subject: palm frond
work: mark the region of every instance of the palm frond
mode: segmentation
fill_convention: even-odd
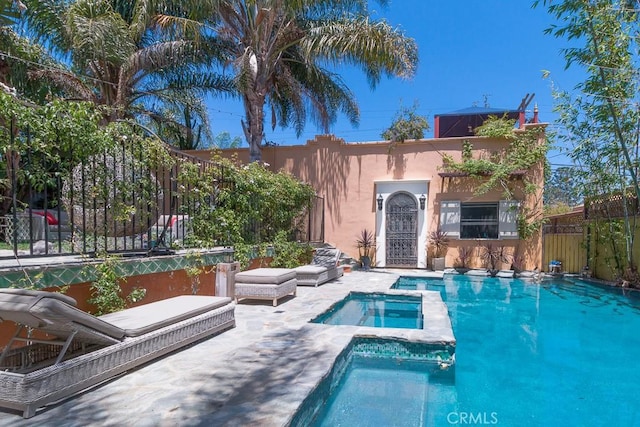
[[[375,86],[383,74],[408,78],[414,75],[418,60],[418,49],[415,40],[407,37],[400,31],[393,28],[383,21],[370,21],[366,16],[356,18],[345,18],[335,21],[311,21],[308,30],[308,35],[300,44],[304,55],[309,58],[318,58],[327,60],[335,64],[347,63],[362,67],[371,85]]]
[[[180,65],[192,55],[194,51],[192,43],[187,41],[178,40],[176,41],[169,41],[156,43],[150,46],[139,49],[132,54],[123,65],[123,72],[127,73],[131,76],[139,72],[152,72],[161,70],[167,67],[172,67]]]
[[[74,55],[77,61],[98,59],[119,66],[134,52],[136,47],[129,36],[129,29],[127,24],[117,12],[106,2],[97,2],[90,0],[80,0],[72,5],[67,14],[67,27]]]
[[[330,125],[336,121],[338,112],[341,112],[347,116],[353,125],[357,125],[359,121],[359,109],[354,95],[338,75],[311,63],[304,64],[299,61],[288,61],[286,69],[281,70],[277,79],[277,89],[270,97],[270,102],[276,105],[280,118],[280,124],[283,128],[293,123],[299,136],[302,132],[307,118],[310,114],[311,120],[325,132],[329,131]]]
[[[225,95],[235,95],[237,90],[235,78],[210,72],[203,72],[201,73],[191,73],[183,75],[175,75],[166,78],[167,86],[171,88],[190,89],[198,90],[201,94],[214,92],[215,93]]]
[[[335,19],[347,13],[360,15],[367,13],[368,7],[368,0],[295,0],[286,2],[291,9],[302,12],[306,19],[315,19],[319,18],[328,19]],[[377,3],[384,7],[388,4],[388,0],[376,0]]]
[[[63,55],[67,53],[69,44],[65,31],[65,13],[69,4],[69,0],[22,0],[27,9],[23,12],[23,24],[25,29],[35,42],[48,47],[54,55]]]
[[[156,133],[168,143],[183,149],[196,149],[202,146],[208,146],[213,139],[208,118],[208,111],[202,99],[189,91],[174,91],[171,99],[159,105],[163,106],[159,110],[155,108],[155,104],[149,107],[145,108],[144,104],[137,103],[134,107],[137,115],[148,118],[152,128],[156,129]]]
[[[47,68],[30,73],[30,78],[35,79],[44,79],[54,85],[57,86],[67,93],[67,97],[69,97],[86,101],[97,102],[94,92],[87,85],[74,74],[64,70],[60,69]]]
[[[0,26],[10,26],[15,24],[20,17],[21,13],[20,9],[25,7],[22,3],[11,0],[0,0]]]

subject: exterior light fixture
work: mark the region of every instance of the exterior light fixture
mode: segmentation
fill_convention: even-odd
[[[383,200],[384,200],[382,195],[380,194],[379,194],[376,200],[377,200],[377,204],[378,210],[380,210],[381,211],[383,207]]]
[[[424,194],[422,194],[419,198],[420,205],[420,209],[423,210],[425,209],[425,204],[426,198]]]

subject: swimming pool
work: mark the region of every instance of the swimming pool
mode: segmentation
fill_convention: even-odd
[[[430,425],[424,421],[445,415],[455,403],[454,369],[446,368],[452,366],[454,349],[453,345],[399,341],[385,338],[356,337],[337,358],[331,371],[321,383],[305,400],[288,425],[292,427],[381,426]]]
[[[402,276],[392,285],[391,289],[406,290],[431,290],[440,292],[442,300],[446,302],[446,294],[443,279],[439,278],[406,276]]]
[[[312,320],[313,323],[321,323],[333,325],[349,325],[394,328],[422,329],[423,325],[422,306],[422,300],[420,296],[351,292],[348,296],[324,313]]]
[[[410,424],[411,417],[403,418],[402,407],[396,408],[401,425],[422,425],[485,424],[512,426],[551,426],[568,425],[591,426],[640,426],[640,406],[635,402],[640,386],[640,370],[636,365],[636,355],[640,353],[640,300],[637,293],[591,285],[584,282],[555,279],[538,284],[517,279],[484,278],[446,275],[442,282],[452,323],[457,340],[455,374],[455,386],[443,384],[440,391],[417,395],[415,400],[438,416],[424,418],[428,423]],[[355,385],[349,387],[357,394],[372,387],[356,379]],[[361,419],[367,426],[364,414]]]
[[[422,277],[406,276],[402,276],[393,284],[392,289],[409,290],[440,290],[444,285],[444,281],[440,278]]]
[[[322,409],[312,426],[316,427],[351,426],[367,425],[372,426],[421,426],[431,424],[430,420],[441,418],[446,419],[447,408],[455,408],[455,387],[453,383],[453,374],[437,375],[437,366],[432,363],[420,362],[409,362],[391,358],[371,358],[354,355],[338,386],[339,393],[335,393]],[[430,401],[436,397],[441,401],[437,405]]]

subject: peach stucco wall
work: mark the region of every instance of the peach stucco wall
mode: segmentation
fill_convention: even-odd
[[[476,137],[431,139],[411,141],[392,145],[388,142],[348,143],[331,135],[320,135],[305,145],[264,147],[261,159],[274,171],[285,170],[314,187],[318,195],[325,198],[325,240],[355,258],[359,255],[354,241],[364,227],[376,232],[378,239],[377,261],[384,257],[384,230],[381,226],[384,219],[384,211],[377,210],[376,197],[381,193],[385,199],[391,194],[398,191],[408,192],[418,199],[422,193],[427,197],[426,209],[419,212],[418,268],[427,267],[426,237],[429,231],[437,229],[439,225],[439,204],[441,200],[478,201],[497,201],[501,199],[501,190],[495,190],[478,197],[473,191],[477,183],[470,178],[449,180],[441,178],[438,174],[442,165],[442,154],[449,154],[455,159],[461,159],[462,140],[472,141],[475,156],[495,152],[505,148],[507,141]],[[541,253],[541,237],[537,236],[527,243],[529,267],[539,266]],[[529,176],[539,184],[538,201],[527,202],[534,208],[541,209],[543,175],[541,166],[529,172]],[[452,266],[457,256],[457,246],[476,244],[468,241],[452,241],[447,257],[447,266]],[[236,154],[240,162],[248,162],[248,148],[223,151],[225,158]],[[513,247],[519,244],[517,240],[500,240],[496,244]],[[190,153],[203,158],[211,158],[211,151],[191,151]]]

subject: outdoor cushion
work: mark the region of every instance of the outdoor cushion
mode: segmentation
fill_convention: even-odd
[[[34,290],[27,289],[11,288],[4,288],[0,290],[3,294],[10,294],[27,296],[31,297],[41,297],[52,298],[57,299],[73,306],[77,306],[77,302],[74,298],[60,293]],[[34,300],[32,298],[28,298],[29,302]]]
[[[33,215],[43,216],[45,217],[48,225],[58,225],[58,220],[55,216],[51,211],[33,210],[32,211]]]
[[[327,267],[335,267],[339,260],[340,255],[340,251],[336,249],[332,248],[319,248],[316,249],[313,257],[312,264],[319,265]]]
[[[297,276],[298,285],[313,286],[317,286],[326,282],[329,280],[329,272],[327,267],[316,265],[304,265],[295,268]],[[335,267],[332,268],[335,270]]]
[[[297,274],[313,274],[317,275],[327,271],[327,267],[319,265],[305,265],[297,267],[293,270],[295,270]]]
[[[25,418],[34,416],[38,407],[60,400],[166,354],[235,326],[235,305],[229,298],[187,295],[151,303],[98,318],[79,310],[66,302],[69,297],[37,291],[0,289],[0,318],[18,322],[15,334],[0,355],[0,407],[22,410]],[[33,339],[25,325],[65,340],[46,340]],[[25,342],[26,346],[13,346],[18,342]]]
[[[103,343],[105,338],[98,334],[107,336],[106,340],[112,342],[124,338],[124,330],[119,328],[74,307],[76,301],[72,298],[58,293],[20,289],[0,289],[0,318],[41,330],[61,338],[68,338],[76,329],[75,325],[79,325],[92,330],[86,336],[84,329],[77,333],[88,342],[94,342],[94,338]]]
[[[259,268],[257,269],[244,271],[236,274],[235,279],[236,283],[270,284],[279,284],[292,279],[296,279],[296,273],[294,269],[276,268]]]
[[[161,328],[218,308],[230,303],[231,299],[227,297],[184,295],[135,307],[123,311],[106,314],[98,318],[124,330],[126,336],[133,337],[139,336]]]

